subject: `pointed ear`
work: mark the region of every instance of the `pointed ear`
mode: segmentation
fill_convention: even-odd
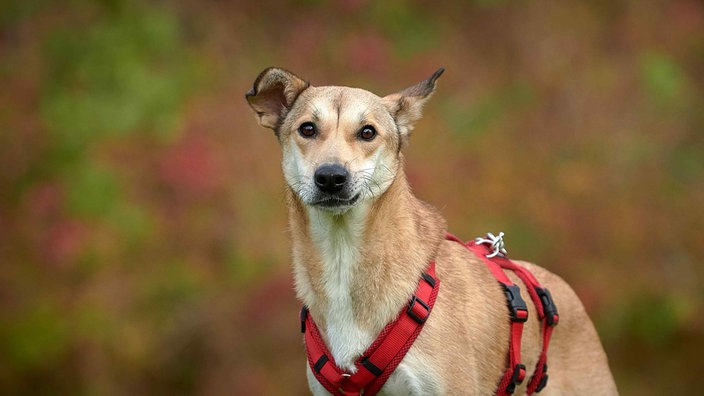
[[[256,113],[259,122],[263,127],[270,128],[276,131],[279,126],[301,92],[311,85],[292,73],[280,68],[270,67],[261,72],[254,82],[253,87],[245,96],[249,104]]]
[[[403,142],[405,141],[413,128],[413,123],[421,118],[423,105],[434,91],[436,87],[436,81],[443,73],[445,69],[441,67],[429,78],[413,86],[407,88],[401,91],[382,98],[382,101],[393,117],[398,127]]]

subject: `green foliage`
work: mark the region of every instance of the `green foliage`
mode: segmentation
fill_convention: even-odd
[[[488,8],[500,6],[504,5],[510,2],[512,0],[474,0],[473,3],[474,3],[478,6]]]
[[[619,337],[625,332],[630,332],[630,342],[642,343],[655,347],[663,347],[676,336],[682,325],[686,323],[689,309],[681,304],[685,301],[681,297],[660,294],[648,293],[635,296],[627,303],[620,303],[608,310],[608,315],[611,319],[604,323],[604,337]]]
[[[697,183],[704,174],[704,161],[702,161],[704,154],[704,138],[700,137],[692,142],[688,142],[677,147],[677,149],[672,151],[667,161],[667,165],[669,173],[673,177],[669,181],[673,187],[686,189],[694,183]]]
[[[653,101],[663,106],[669,105],[678,100],[684,99],[682,97],[688,84],[688,79],[685,73],[675,60],[665,54],[653,52],[649,52],[641,57],[640,72],[643,85]]]
[[[22,313],[18,313],[11,324],[0,331],[2,340],[0,346],[6,359],[11,361],[15,369],[23,371],[51,366],[57,362],[59,358],[70,346],[69,322],[59,307],[55,306],[48,301],[42,301],[41,303]]]
[[[98,218],[110,212],[120,200],[125,198],[120,197],[120,189],[113,173],[99,165],[87,164],[83,164],[68,176],[65,184],[67,191],[67,207],[68,213],[79,217]]]
[[[0,3],[0,28],[8,25],[26,17],[37,11],[45,0],[27,0],[23,1],[8,1]]]
[[[370,13],[373,24],[380,27],[390,38],[399,57],[407,59],[412,56],[432,48],[438,45],[440,28],[435,20],[426,16],[422,11],[422,5],[417,5],[405,0],[391,0],[387,1],[374,2]]]
[[[64,145],[77,151],[83,151],[87,145],[101,139],[124,136],[139,131],[171,133],[175,125],[174,113],[179,107],[186,91],[190,71],[188,55],[179,45],[179,33],[175,17],[156,9],[145,8],[134,12],[107,13],[103,21],[80,29],[69,27],[51,36],[45,48],[46,69],[47,73],[42,102],[42,114],[50,130]]]
[[[45,174],[57,173],[67,191],[66,206],[69,214],[83,218],[97,218],[108,216],[134,231],[127,223],[144,224],[145,220],[138,220],[140,210],[130,207],[122,191],[122,187],[113,170],[92,157],[92,152],[108,141],[139,133],[162,139],[171,139],[178,127],[178,113],[193,78],[193,63],[182,45],[178,23],[175,15],[147,5],[142,6],[130,1],[115,1],[93,11],[99,16],[84,27],[67,26],[49,36],[44,46],[45,76],[40,99],[41,115],[49,133],[50,142]]]
[[[528,83],[515,83],[494,90],[479,98],[476,103],[469,105],[456,101],[449,101],[440,109],[446,116],[446,120],[450,123],[451,129],[461,136],[473,137],[482,135],[488,132],[493,128],[503,119],[510,117],[534,100],[534,92]]]
[[[112,343],[121,319],[119,309],[92,291],[92,287],[112,287],[101,278],[117,264],[139,269],[130,263],[147,254],[145,241],[152,237],[155,215],[131,198],[121,170],[127,164],[110,161],[107,148],[138,135],[142,142],[159,146],[173,139],[179,131],[180,111],[195,82],[194,61],[184,45],[181,27],[175,13],[161,7],[127,0],[107,2],[72,2],[59,8],[70,19],[50,31],[39,46],[43,72],[38,91],[39,119],[44,131],[41,146],[24,149],[41,160],[31,164],[21,178],[15,180],[15,188],[23,190],[18,196],[30,202],[36,194],[41,210],[30,206],[28,213],[19,212],[17,220],[26,224],[30,244],[36,244],[38,250],[29,254],[18,250],[16,256],[3,258],[17,266],[40,265],[42,270],[30,271],[21,279],[24,287],[47,291],[28,300],[17,288],[17,312],[1,316],[3,323],[11,319],[10,325],[0,328],[0,366],[5,370],[0,376],[15,375],[25,379],[6,387],[0,382],[0,392],[13,390],[22,393],[31,389],[38,393],[73,377],[46,376],[47,388],[33,383],[31,378],[59,367],[69,367],[72,356],[81,351]],[[142,300],[145,305],[157,304],[155,310],[165,314],[194,290],[193,278],[187,272],[175,277],[173,269],[163,279],[149,286],[151,292],[126,298],[130,301]],[[12,8],[14,15],[29,18],[32,10],[55,11],[51,5],[27,2],[26,6]],[[69,386],[88,392],[99,379],[87,379],[83,387]],[[70,284],[75,288],[69,293],[54,281]],[[131,282],[123,277],[125,286]]]

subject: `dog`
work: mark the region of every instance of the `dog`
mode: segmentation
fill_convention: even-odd
[[[507,368],[507,356],[512,329],[508,316],[505,292],[482,260],[461,244],[447,238],[445,220],[436,209],[413,196],[403,168],[403,152],[411,132],[444,69],[439,70],[429,78],[399,92],[381,97],[363,89],[337,86],[315,86],[283,68],[270,67],[260,73],[246,97],[260,125],[273,130],[283,152],[282,167],[285,180],[294,277],[296,293],[313,319],[342,380],[361,370],[358,360],[385,327],[403,312],[430,262],[435,263],[437,278],[442,281],[432,312],[409,350],[385,382],[379,393],[390,395],[489,395],[497,393],[497,386]],[[577,295],[561,278],[532,263],[516,261],[550,291],[560,309],[559,326],[555,327],[548,352],[550,380],[541,395],[617,395],[617,391],[606,356],[595,329]],[[538,309],[528,302],[528,319],[522,332],[521,350],[528,377],[532,375],[543,345]],[[336,394],[325,387],[315,375],[312,361],[306,371],[310,390],[314,395]],[[524,291],[527,286],[512,272],[507,276]],[[517,394],[526,394],[526,381],[512,389]]]

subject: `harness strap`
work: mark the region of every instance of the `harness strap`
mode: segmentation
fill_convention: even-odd
[[[547,288],[543,288],[531,273],[527,269],[507,260],[508,265],[503,268],[512,270],[527,286],[528,292],[537,308],[539,318],[542,322],[542,332],[543,340],[541,353],[535,371],[527,388],[527,394],[529,395],[535,392],[539,392],[546,386],[548,378],[547,371],[547,352],[553,329],[559,321],[559,316],[555,305],[550,293]]]
[[[510,315],[510,330],[508,366],[498,385],[497,395],[501,396],[513,394],[517,386],[521,384],[525,378],[526,374],[526,367],[521,362],[521,340],[524,324],[528,318],[528,313],[527,306],[520,293],[520,288],[512,282],[504,272],[500,263],[504,259],[497,256],[489,260],[486,256],[491,253],[487,246],[475,244],[473,241],[464,245],[479,257],[487,265],[491,272],[503,288],[506,296]]]
[[[528,385],[527,390],[528,395],[539,392],[546,386],[548,378],[547,371],[547,353],[551,336],[554,328],[559,321],[559,316],[554,302],[548,289],[543,287],[527,269],[507,260],[509,264],[503,268],[512,270],[527,286],[527,290],[537,309],[539,320],[542,321],[541,329],[543,341],[541,353],[534,373]]]
[[[313,373],[320,383],[333,395],[373,395],[377,393],[402,360],[419,334],[433,307],[439,290],[440,281],[435,275],[435,263],[431,262],[427,272],[422,275],[415,293],[405,308],[401,310],[399,317],[384,328],[377,338],[355,363],[356,372],[348,373],[337,366],[309,312],[305,306],[301,309],[301,324],[305,339],[306,351],[309,364]]]
[[[478,256],[486,265],[505,291],[511,316],[511,322],[509,348],[509,363],[506,371],[499,383],[497,395],[507,395],[512,394],[525,377],[525,366],[520,363],[520,344],[523,327],[523,322],[527,321],[527,308],[520,296],[519,287],[513,284],[505,274],[504,269],[512,270],[527,286],[527,290],[537,309],[539,319],[542,323],[542,330],[543,340],[541,353],[533,375],[526,389],[528,395],[541,391],[547,385],[547,352],[552,332],[559,320],[557,309],[547,288],[543,288],[534,276],[525,268],[503,257],[494,255],[491,259],[487,258],[491,252],[488,246],[472,241],[465,243],[448,233],[446,238],[460,243]],[[516,314],[521,308],[525,309],[525,318]]]

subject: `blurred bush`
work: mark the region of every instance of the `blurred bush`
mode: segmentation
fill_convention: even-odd
[[[453,232],[466,238],[490,231],[505,230],[511,254],[543,264],[572,283],[596,322],[622,394],[689,393],[699,381],[697,351],[704,350],[703,296],[704,222],[704,6],[695,0],[563,2],[454,1],[438,3],[404,0],[374,2],[366,0],[257,2],[90,0],[30,1],[0,3],[0,223],[0,394],[306,394],[303,349],[296,328],[297,305],[289,276],[283,189],[277,144],[271,133],[258,127],[242,97],[259,71],[272,64],[288,68],[317,84],[359,85],[383,95],[421,80],[441,65],[448,69],[407,150],[408,173],[417,195],[442,209]]]

